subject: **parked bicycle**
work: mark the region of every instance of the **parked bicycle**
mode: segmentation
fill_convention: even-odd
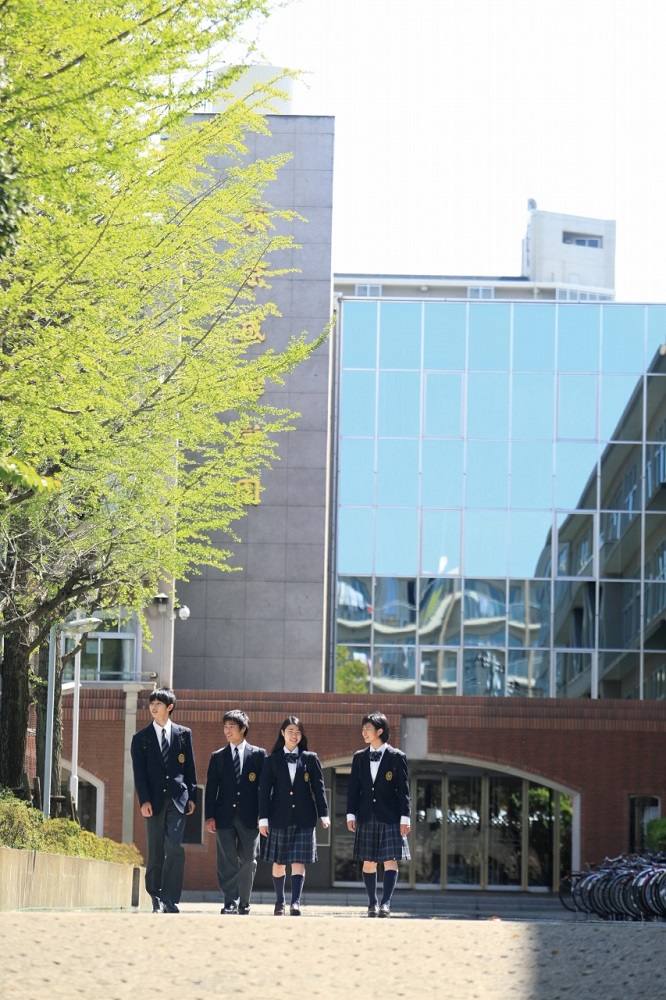
[[[570,873],[560,881],[559,898],[565,908],[571,911],[584,914],[592,914],[607,920],[624,920],[641,921],[666,919],[666,855],[662,854],[640,855],[623,855],[613,858],[605,858],[601,863],[588,866],[585,871]]]

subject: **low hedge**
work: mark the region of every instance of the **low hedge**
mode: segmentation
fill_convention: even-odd
[[[107,838],[100,838],[66,818],[45,818],[43,814],[24,801],[18,799],[10,792],[0,789],[0,845],[16,849],[36,850],[54,854],[83,857],[135,866],[143,866],[143,858],[135,845],[119,843]]]

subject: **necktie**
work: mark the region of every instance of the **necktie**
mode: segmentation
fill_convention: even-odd
[[[370,762],[377,762],[381,760],[382,755],[382,751],[370,751]]]
[[[234,754],[233,758],[235,774],[237,784],[240,783],[241,773],[241,767],[240,760],[239,751],[238,747],[234,747]]]
[[[167,729],[163,728],[161,738],[161,749],[163,760],[166,767],[168,765],[169,747],[169,743],[166,734],[166,730]]]
[[[298,755],[297,751],[292,753],[285,753],[285,758],[288,764],[296,764],[298,759]]]

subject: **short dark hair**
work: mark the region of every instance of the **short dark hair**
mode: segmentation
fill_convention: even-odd
[[[275,753],[284,748],[285,744],[283,733],[284,729],[291,725],[295,725],[301,733],[301,739],[299,746],[301,751],[307,751],[308,747],[307,738],[303,724],[297,717],[292,715],[286,718],[282,723],[280,727],[280,731],[271,752]]]
[[[224,715],[222,722],[224,723],[229,722],[236,723],[245,734],[249,733],[249,717],[243,710],[237,709],[227,711]]]
[[[383,743],[388,742],[390,734],[390,727],[386,716],[380,712],[373,712],[364,716],[362,720],[362,725],[369,723],[377,730],[382,728],[382,732],[379,737]]]
[[[149,704],[154,701],[159,701],[168,707],[169,706],[175,707],[177,699],[173,691],[167,688],[159,688],[152,691],[149,697]]]

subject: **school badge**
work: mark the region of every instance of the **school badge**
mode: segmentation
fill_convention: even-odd
[[[181,754],[178,755],[178,762],[181,763],[181,764],[185,762],[185,755],[181,753]]]
[[[304,780],[307,782],[309,782],[310,778],[309,773],[306,771],[304,775]]]
[[[385,777],[387,781],[391,781],[393,777],[393,775],[392,771],[387,771]]]
[[[256,779],[256,773],[254,772],[250,772],[248,776],[248,780],[253,783]]]

